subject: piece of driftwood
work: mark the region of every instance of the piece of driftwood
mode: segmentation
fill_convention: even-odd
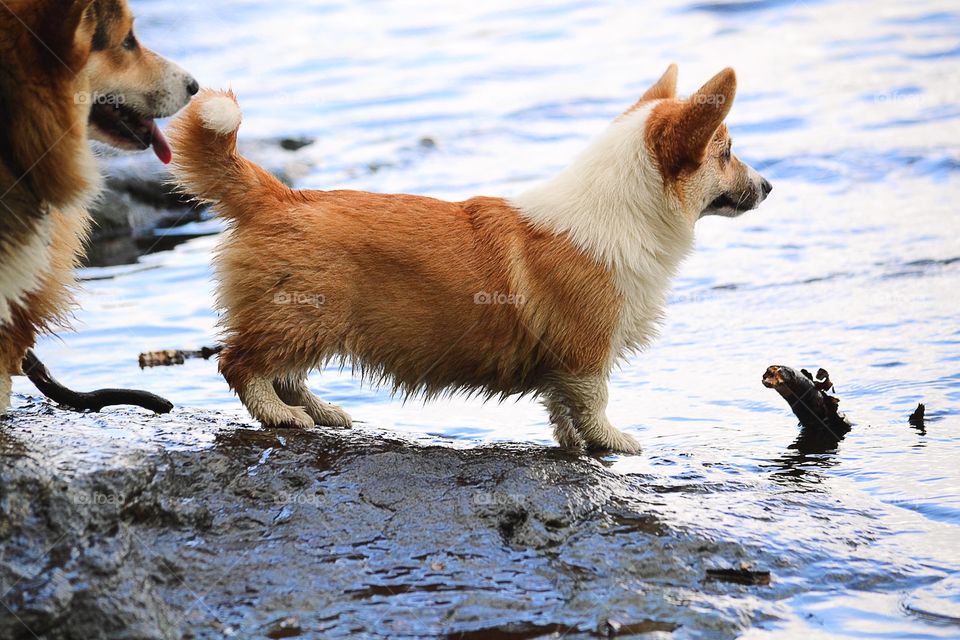
[[[708,580],[718,581],[739,584],[759,586],[768,586],[771,582],[771,573],[768,571],[757,571],[744,567],[733,569],[707,569],[706,576]]]
[[[43,395],[64,407],[76,411],[89,411],[98,412],[108,406],[129,405],[138,406],[159,414],[169,413],[174,405],[164,398],[145,391],[121,389],[102,389],[90,392],[79,392],[71,390],[55,380],[50,372],[31,349],[23,359],[21,366],[24,373]]]
[[[776,390],[786,401],[805,429],[820,429],[840,434],[849,431],[850,425],[838,411],[839,399],[827,393],[833,388],[828,372],[821,368],[817,373],[816,378],[803,368],[800,372],[785,366],[775,365],[767,368],[762,379],[764,386]]]
[[[139,356],[139,365],[141,369],[153,367],[182,365],[188,359],[207,359],[220,353],[222,349],[222,345],[217,345],[212,347],[204,347],[199,350],[165,350],[141,353]]]

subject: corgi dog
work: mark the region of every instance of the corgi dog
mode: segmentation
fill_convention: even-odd
[[[724,121],[735,99],[735,71],[726,68],[686,100],[676,97],[677,66],[672,67],[560,174],[513,198],[476,197],[457,203],[414,195],[389,195],[365,192],[292,190],[237,152],[237,134],[242,115],[233,93],[204,90],[170,126],[169,136],[176,154],[171,171],[184,191],[212,204],[230,226],[215,258],[224,342],[219,369],[251,414],[267,426],[351,425],[348,413],[313,396],[305,382],[307,373],[331,361],[350,362],[368,379],[391,384],[400,394],[429,396],[462,390],[490,397],[530,393],[543,399],[557,440],[564,447],[631,453],[639,451],[637,439],[613,427],[605,415],[610,371],[618,361],[649,343],[656,334],[674,273],[694,244],[694,224],[705,215],[736,216],[761,204],[772,185],[734,155]]]
[[[133,15],[125,0],[6,0],[0,3],[0,416],[9,408],[12,376],[21,373],[21,361],[40,331],[64,325],[72,305],[73,273],[81,257],[90,224],[87,208],[103,186],[89,139],[94,139],[119,149],[142,150],[152,147],[161,162],[169,163],[172,151],[154,119],[175,114],[200,88],[187,72],[143,46],[133,31]]]

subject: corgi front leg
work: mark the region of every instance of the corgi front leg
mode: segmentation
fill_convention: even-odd
[[[605,415],[608,399],[608,388],[606,376],[597,376],[575,377],[563,377],[555,383],[552,395],[553,400],[563,405],[569,414],[573,429],[589,450],[599,450],[630,454],[640,453],[641,448],[639,442],[633,437],[613,427]]]
[[[274,381],[273,386],[280,399],[288,405],[302,407],[317,425],[347,428],[352,427],[352,419],[344,410],[333,404],[325,402],[312,393],[307,386],[304,376],[292,376],[278,379]]]

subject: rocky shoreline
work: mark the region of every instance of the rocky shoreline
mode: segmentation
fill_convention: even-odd
[[[448,442],[412,441],[366,430],[264,431],[212,412],[178,410],[162,418],[131,410],[75,415],[38,402],[19,407],[0,427],[0,638],[159,638],[284,637],[533,638],[558,633],[564,637],[733,638],[752,622],[757,600],[779,594],[781,587],[726,584],[706,579],[707,570],[748,561],[769,567],[777,562],[763,551],[673,528],[653,513],[662,499],[650,478],[614,473],[600,459],[540,446],[504,445],[463,448]],[[725,593],[731,604],[720,609],[707,601]]]

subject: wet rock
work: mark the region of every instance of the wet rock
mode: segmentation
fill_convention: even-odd
[[[466,449],[408,440],[366,430],[260,431],[216,413],[178,411],[160,418],[125,409],[85,415],[61,412],[34,402],[0,422],[0,632],[2,638],[219,638],[230,634],[242,637],[473,637],[532,638],[558,631],[571,638],[628,636],[683,628],[690,637],[734,638],[752,617],[733,606],[711,607],[703,585],[706,558],[762,555],[667,526],[651,513],[659,497],[644,477],[613,473],[598,459],[546,447],[503,445]]]
[[[313,139],[302,137],[298,138],[284,138],[279,141],[279,144],[281,148],[287,151],[297,151],[314,143]]]
[[[170,171],[150,154],[125,154],[104,150],[100,166],[107,177],[104,190],[90,210],[94,224],[87,260],[89,266],[106,266],[134,262],[139,255],[170,248],[195,236],[187,234],[166,234],[161,231],[205,220],[208,216],[204,207],[199,206],[187,195],[178,192],[171,183]],[[291,185],[310,171],[312,164],[294,152],[313,143],[311,139],[292,139],[242,141],[244,153],[272,172],[286,184]]]

